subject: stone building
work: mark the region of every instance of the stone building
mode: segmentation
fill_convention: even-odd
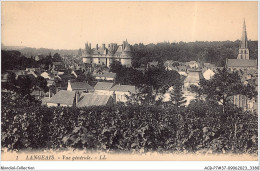
[[[238,54],[237,59],[226,59],[226,66],[229,70],[230,71],[238,71],[240,74],[243,83],[246,84],[250,83],[251,85],[256,87],[256,91],[257,89],[257,76],[258,78],[257,69],[257,60],[251,59],[250,58],[249,53],[247,36],[246,27],[245,21],[244,20],[243,27],[242,36]],[[237,106],[245,110],[253,111],[257,111],[257,98],[249,99],[246,96],[242,95],[236,95],[231,98],[232,102]],[[250,77],[247,76],[250,75]]]
[[[98,65],[104,65],[108,67],[109,67],[111,63],[115,60],[121,62],[121,64],[125,66],[130,67],[132,66],[132,58],[130,45],[127,41],[123,41],[122,45],[119,45],[115,43],[109,43],[107,48],[105,44],[102,44],[101,48],[98,44],[97,44],[95,48],[91,48],[91,43],[86,43],[85,46],[85,50],[81,50],[80,53],[82,54],[83,62],[83,63],[91,65],[91,66],[95,64]]]
[[[249,69],[252,69],[257,68],[257,60],[250,59],[249,55],[248,42],[247,38],[246,25],[244,20],[242,35],[241,41],[239,49],[239,53],[238,54],[237,59],[226,59],[226,66],[229,70],[233,71],[240,70],[245,71]]]

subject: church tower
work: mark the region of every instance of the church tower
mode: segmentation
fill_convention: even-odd
[[[237,59],[242,59],[249,60],[249,52],[247,38],[246,26],[245,21],[244,19],[243,30],[242,34],[241,43],[239,49],[239,53],[237,57]]]

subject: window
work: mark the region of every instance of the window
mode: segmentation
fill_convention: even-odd
[[[98,62],[100,65],[100,58],[98,58]]]

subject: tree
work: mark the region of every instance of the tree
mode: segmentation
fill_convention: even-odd
[[[39,88],[43,90],[44,90],[45,93],[48,89],[47,85],[47,81],[41,76],[39,76],[33,80],[33,87],[34,85],[33,89],[35,89]]]
[[[178,72],[176,71],[166,71],[165,69],[155,68],[150,68],[145,72],[144,77],[144,84],[146,84],[153,87],[158,93],[160,93],[164,94],[169,88],[175,84],[175,82],[181,81],[180,80],[180,76]]]
[[[128,68],[124,66],[123,66],[120,72],[118,73],[117,74],[116,79],[116,83],[128,85],[133,85],[138,86],[142,84],[143,84],[143,74],[142,72],[137,70],[133,68]]]
[[[111,62],[113,63],[110,64],[110,72],[119,73],[120,73],[123,67],[121,63],[121,62],[115,60]]]
[[[56,62],[62,61],[62,59],[59,53],[55,53],[53,56],[53,61]]]
[[[223,106],[223,111],[224,111],[229,102],[231,97],[235,95],[244,95],[250,99],[256,96],[257,94],[254,87],[250,85],[245,85],[242,83],[239,75],[238,72],[230,72],[225,68],[221,69],[218,69],[216,74],[209,80],[201,80],[199,84],[199,87],[194,86],[193,91],[195,92],[206,96],[206,99],[216,101],[222,104]]]
[[[170,93],[171,100],[174,106],[176,107],[180,107],[185,103],[186,103],[185,97],[183,97],[182,87],[182,83],[180,82],[177,83],[176,82],[172,91]]]
[[[32,78],[27,75],[23,75],[25,76],[19,76],[16,82],[17,88],[18,86],[17,92],[22,95],[24,96],[29,95],[30,95],[30,93],[32,89],[34,86],[33,82],[35,81],[31,79]]]
[[[88,72],[83,73],[85,74],[85,80],[88,81],[86,82],[92,86],[96,85],[95,84],[95,78]]]
[[[16,88],[15,83],[16,82],[15,77],[16,77],[15,73],[11,72],[8,72],[7,79],[7,83],[2,85],[4,89],[5,88],[9,90],[14,90],[15,92]]]
[[[145,85],[140,85],[138,90],[137,93],[130,93],[130,96],[126,96],[127,98],[127,104],[136,105],[148,106],[151,105],[159,105],[157,104],[161,102],[159,101],[157,101],[156,98],[156,94],[153,93],[152,87],[144,84]]]

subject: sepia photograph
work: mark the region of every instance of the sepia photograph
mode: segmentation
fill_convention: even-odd
[[[1,1],[1,161],[65,161],[69,163],[73,161],[209,161],[258,161],[258,1],[250,1],[113,1]],[[258,165],[236,167],[222,166],[221,170],[247,169],[258,170]],[[1,165],[1,169],[17,169]],[[27,167],[18,169],[35,170],[36,168]],[[215,169],[202,166],[205,171]]]

